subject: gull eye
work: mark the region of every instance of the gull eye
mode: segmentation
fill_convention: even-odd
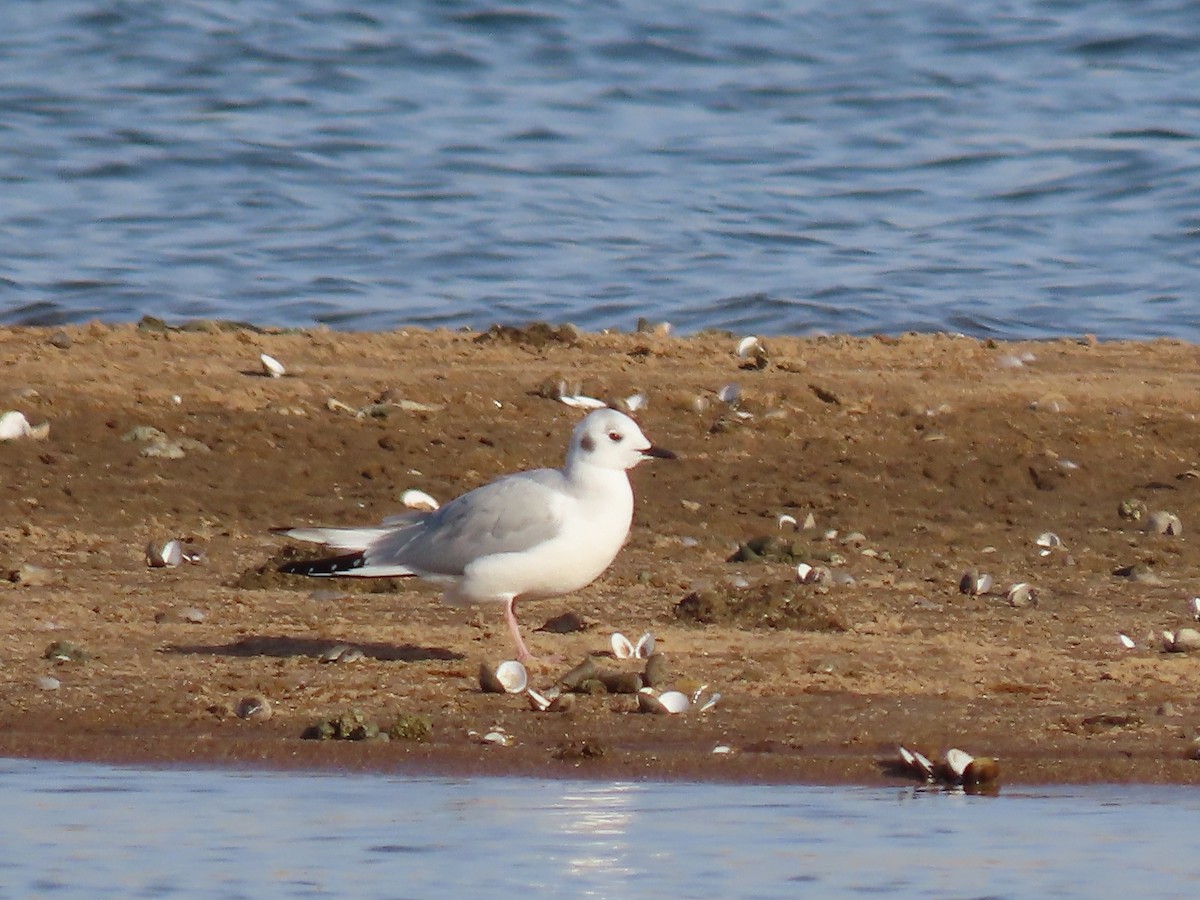
[[[614,443],[618,443],[623,440],[623,436],[620,432],[616,431],[610,431],[608,434],[609,439]]]

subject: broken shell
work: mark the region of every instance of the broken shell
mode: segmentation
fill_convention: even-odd
[[[737,345],[736,352],[738,358],[752,360],[754,367],[761,369],[766,368],[769,362],[769,357],[766,346],[755,336],[748,336],[741,339]]]
[[[1191,609],[1194,620],[1200,621],[1200,597],[1193,597],[1191,600]]]
[[[717,392],[717,396],[720,401],[729,405],[734,406],[740,401],[741,395],[740,387],[734,383],[723,385]]]
[[[481,688],[484,692],[495,693],[520,693],[526,690],[528,678],[525,668],[520,662],[513,660],[505,661],[494,667],[485,662],[481,664],[479,678]]]
[[[786,525],[789,526],[794,530],[798,530],[798,524],[795,517],[787,514],[779,515],[777,522],[780,529],[784,529]]]
[[[437,500],[427,493],[423,491],[415,489],[408,489],[401,494],[400,501],[405,507],[413,509],[434,511],[438,509],[440,505]]]
[[[559,397],[560,402],[573,408],[586,409],[592,410],[606,407],[607,405],[603,400],[583,395],[576,394],[574,395],[565,394]]]
[[[979,573],[977,569],[972,568],[965,571],[960,578],[959,589],[962,594],[975,595],[985,594],[990,591],[994,583],[992,576]]]
[[[1052,532],[1044,532],[1035,539],[1035,545],[1040,548],[1040,555],[1046,556],[1057,549],[1066,549],[1062,541],[1056,533]]]
[[[625,398],[624,403],[626,410],[631,413],[635,413],[648,406],[648,400],[644,394],[640,393],[635,393]]]
[[[173,539],[160,546],[154,542],[147,545],[145,553],[148,566],[153,568],[170,567],[177,567],[183,560],[183,549],[182,544],[178,539]]]
[[[1122,633],[1118,633],[1118,639],[1125,649],[1136,649],[1136,642],[1126,634]]]
[[[260,353],[260,360],[264,373],[267,377],[276,378],[282,377],[286,372],[285,367],[275,358],[265,353]]]
[[[497,728],[477,737],[481,743],[503,746],[509,746],[513,739],[501,728]]]
[[[697,712],[704,713],[712,709],[717,704],[721,697],[720,692],[714,692],[698,706]]]
[[[830,570],[825,567],[815,567],[805,563],[799,563],[796,569],[798,583],[807,584],[818,584],[826,582],[830,580],[831,576]]]
[[[551,700],[536,690],[530,688],[526,692],[531,708],[537,711],[544,711],[548,709],[551,703]]]
[[[339,644],[327,650],[318,657],[318,661],[322,663],[345,663],[359,661],[365,658],[365,654],[362,650],[346,644]]]
[[[1182,534],[1182,524],[1178,516],[1166,511],[1155,511],[1148,516],[1144,528],[1146,532],[1172,536],[1178,536]]]
[[[1022,582],[1013,585],[1009,590],[1007,594],[1007,598],[1010,605],[1017,608],[1029,606],[1037,606],[1038,602],[1038,596],[1037,592],[1030,584]]]

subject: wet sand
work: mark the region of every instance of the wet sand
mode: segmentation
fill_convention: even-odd
[[[1200,592],[1194,530],[1200,520],[1200,351],[1188,343],[988,343],[961,337],[767,339],[766,367],[736,356],[734,335],[585,334],[553,329],[503,332],[268,333],[203,323],[185,332],[123,325],[1,330],[0,405],[51,425],[48,437],[0,443],[5,477],[0,502],[0,629],[0,755],[56,758],[437,772],[792,781],[902,782],[887,766],[901,744],[937,757],[951,746],[1000,759],[1003,783],[1118,781],[1195,783],[1200,763],[1189,758],[1200,726],[1200,654],[1163,652],[1160,632],[1193,626],[1189,599]],[[652,634],[667,660],[670,686],[722,694],[713,710],[670,716],[639,714],[630,695],[580,695],[570,713],[533,712],[524,697],[480,692],[479,664],[512,656],[499,608],[443,607],[436,587],[414,582],[317,581],[274,573],[280,554],[300,549],[269,534],[274,525],[370,523],[400,509],[399,494],[416,487],[443,501],[509,470],[559,464],[578,411],[552,398],[558,380],[607,401],[645,394],[638,420],[651,439],[682,454],[632,471],[638,504],[630,539],[610,570],[578,595],[520,605],[535,687],[545,687],[588,654],[608,651],[610,633]],[[385,728],[406,715],[429,722],[426,741],[314,741],[300,737],[312,725],[352,710]],[[201,563],[150,569],[145,546],[185,538],[204,554]],[[560,635],[537,628],[565,611],[581,616],[587,629]],[[1178,515],[1182,535],[1144,532],[1149,512]],[[984,595],[962,594],[959,579],[971,567],[996,584]],[[270,701],[269,719],[239,718],[238,702],[257,695]],[[321,663],[320,655],[340,643],[363,650],[361,661]],[[830,582],[797,584],[796,563],[830,568]],[[730,561],[742,544],[769,536],[766,558]],[[1006,593],[1018,581],[1036,588],[1037,605],[1011,605]],[[82,649],[81,662],[44,658],[54,641]],[[259,352],[283,361],[287,377],[262,376]],[[513,741],[505,747],[477,741],[498,725]],[[1063,543],[1044,556],[1034,539],[1049,530]],[[741,388],[736,408],[716,396],[729,383]],[[606,668],[635,670],[635,662],[600,659]]]

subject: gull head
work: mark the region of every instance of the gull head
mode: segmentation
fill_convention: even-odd
[[[628,470],[647,458],[675,458],[675,454],[668,450],[654,447],[631,418],[614,409],[605,408],[593,411],[575,427],[568,453],[568,466],[574,463],[583,463],[607,469]]]

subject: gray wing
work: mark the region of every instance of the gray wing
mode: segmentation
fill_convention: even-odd
[[[561,530],[565,480],[561,472],[549,468],[513,474],[491,482],[457,498],[410,527],[403,527],[380,538],[366,550],[363,567],[404,566],[418,575],[460,576],[468,564],[480,557],[499,553],[524,551],[554,537]]]

